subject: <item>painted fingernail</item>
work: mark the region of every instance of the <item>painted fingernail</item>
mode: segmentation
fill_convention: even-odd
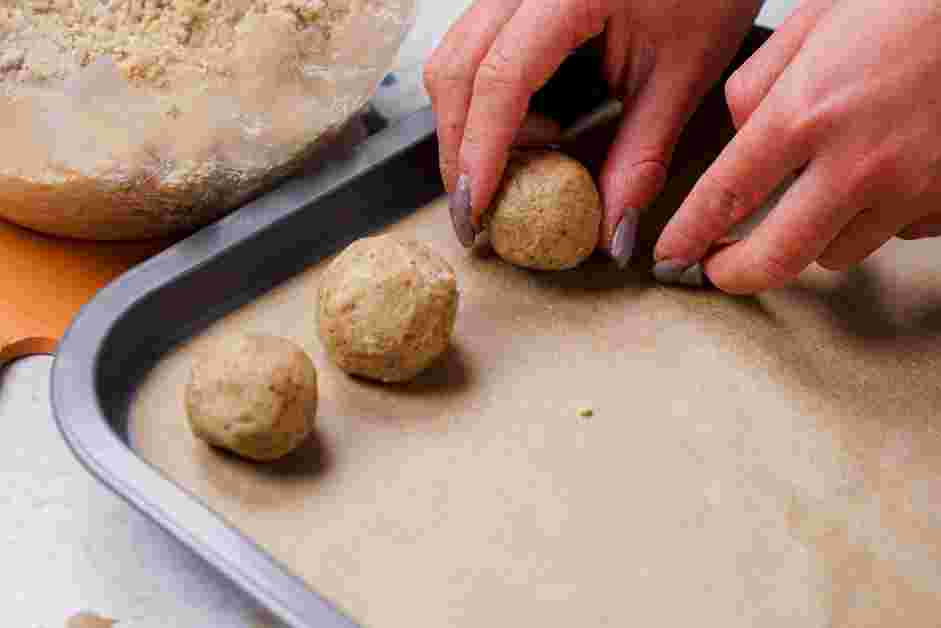
[[[683,285],[693,287],[706,287],[709,283],[701,263],[696,263],[691,265],[671,260],[667,260],[658,263],[654,266],[653,273],[656,280],[661,283],[668,284]]]
[[[632,258],[635,246],[640,212],[632,210],[627,210],[615,230],[610,247],[611,255],[619,269],[625,269]]]
[[[705,288],[712,285],[703,269],[702,264],[687,264],[670,260],[657,263],[653,268],[653,274],[654,278],[661,283],[683,286],[689,286],[693,288]]]
[[[658,282],[668,284],[679,284],[684,272],[691,266],[681,262],[670,260],[667,260],[656,263],[653,269],[653,273],[654,277]]]
[[[454,229],[460,243],[466,248],[472,247],[476,239],[477,231],[471,221],[471,189],[470,180],[467,175],[461,175],[458,180],[455,189],[451,192],[449,200],[449,208]]]
[[[680,278],[680,284],[687,286],[700,288],[707,286],[707,279],[702,264],[698,263],[691,266],[684,271]]]

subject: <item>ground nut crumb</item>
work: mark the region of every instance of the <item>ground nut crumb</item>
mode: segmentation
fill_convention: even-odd
[[[4,73],[20,69],[25,59],[25,51],[14,49],[6,52],[0,57],[0,73]]]
[[[333,24],[349,13],[351,0],[27,0],[10,7],[0,7],[0,49],[12,47],[0,61],[0,81],[11,75],[23,79],[41,75],[46,78],[67,78],[69,63],[50,64],[44,59],[43,68],[32,68],[29,52],[38,41],[51,41],[60,55],[71,60],[73,66],[86,66],[107,55],[113,59],[130,82],[158,87],[170,87],[174,75],[194,74],[226,76],[225,57],[239,42],[239,37],[252,35],[238,28],[245,20],[255,23],[259,20],[289,21],[299,33],[316,28],[328,39]],[[12,74],[24,67],[32,72]]]

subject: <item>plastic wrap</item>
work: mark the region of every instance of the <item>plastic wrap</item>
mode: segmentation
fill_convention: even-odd
[[[34,0],[30,2],[0,0],[0,137],[6,146],[0,152],[0,215],[28,227],[59,235],[100,239],[126,239],[160,236],[199,226],[231,210],[266,187],[303,166],[363,108],[391,64],[414,19],[414,0]],[[201,41],[172,37],[172,30],[156,31],[179,27],[161,17],[182,7],[195,11],[195,20],[214,20]],[[95,27],[131,10],[143,12],[123,33],[122,46],[105,37],[89,37]],[[70,25],[60,18],[76,6],[84,22]]]

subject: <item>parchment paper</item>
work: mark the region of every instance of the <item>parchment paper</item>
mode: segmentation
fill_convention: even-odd
[[[893,244],[859,270],[843,275],[811,269],[797,286],[752,299],[656,286],[650,279],[646,252],[630,271],[618,272],[602,258],[565,274],[535,274],[462,251],[452,235],[443,200],[396,226],[392,231],[430,243],[457,268],[463,293],[453,349],[440,366],[407,388],[382,387],[346,377],[328,362],[315,335],[315,297],[321,265],[229,317],[161,363],[140,391],[132,410],[133,441],[143,456],[206,502],[364,625],[379,628],[637,626],[808,627],[937,626],[941,615],[941,390],[941,247],[937,241]],[[273,467],[259,467],[210,450],[194,440],[184,424],[182,392],[193,347],[235,330],[274,333],[293,339],[311,353],[320,371],[321,395],[318,436],[304,451]],[[648,238],[678,202],[729,130],[713,123],[688,136],[669,190],[645,227]],[[586,406],[596,412],[590,419],[577,415]]]

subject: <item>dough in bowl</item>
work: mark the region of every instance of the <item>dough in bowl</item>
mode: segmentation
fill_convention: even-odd
[[[8,149],[0,152],[0,216],[45,233],[89,239],[116,240],[163,236],[198,227],[231,210],[302,167],[362,109],[393,61],[414,14],[413,0],[0,0],[0,133]]]
[[[385,382],[404,382],[412,379],[434,363],[447,349],[456,319],[459,297],[455,273],[447,261],[423,244],[390,236],[380,236],[354,242],[331,263],[322,277],[319,292],[318,323],[320,336],[332,360],[347,373]]]
[[[602,218],[602,207],[600,195],[590,173],[578,161],[559,152],[539,150],[522,152],[512,158],[503,181],[492,205],[487,220],[491,245],[500,257],[517,266],[538,270],[556,271],[575,268],[593,253],[598,241]]]
[[[212,445],[232,451],[243,457],[257,461],[273,461],[286,455],[298,447],[313,431],[318,398],[317,373],[309,356],[289,340],[269,335],[241,334],[227,337],[200,352],[194,360],[189,381],[185,390],[185,407],[191,429],[196,436]]]

